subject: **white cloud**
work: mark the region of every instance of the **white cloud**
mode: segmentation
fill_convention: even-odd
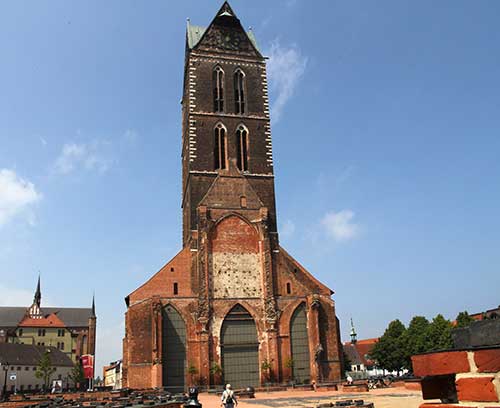
[[[36,191],[34,184],[19,177],[14,171],[7,169],[0,169],[0,226],[4,225],[14,217],[23,214],[28,222],[33,225],[35,221],[32,210],[32,206],[39,201],[42,197],[40,193]]]
[[[298,83],[305,71],[307,63],[307,57],[302,55],[300,49],[296,46],[285,47],[280,45],[279,41],[275,40],[268,51],[269,60],[267,68],[271,96],[273,97],[274,101],[271,109],[272,113],[272,117],[275,122],[279,121],[287,101],[291,98]]]
[[[96,141],[88,144],[82,143],[68,143],[64,145],[60,154],[56,160],[54,166],[54,171],[59,174],[66,175],[78,170],[83,169],[89,171],[96,171],[103,173],[109,169],[113,161],[104,151],[106,147],[110,145],[110,142],[100,141]]]
[[[338,212],[331,211],[325,215],[321,222],[327,233],[329,235],[337,241],[345,241],[353,239],[357,237],[359,233],[359,225],[352,222],[355,214],[352,210],[343,210]]]
[[[294,234],[296,227],[294,223],[290,220],[286,220],[280,229],[280,233],[281,237],[286,238],[290,237]]]

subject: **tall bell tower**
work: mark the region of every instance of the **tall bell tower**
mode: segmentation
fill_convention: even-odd
[[[279,382],[292,378],[300,382],[339,381],[341,372],[339,328],[331,289],[317,280],[278,243],[273,163],[266,65],[252,32],[245,30],[229,4],[225,2],[207,28],[187,23],[182,109],[182,182],[183,248],[146,282],[126,297],[127,307],[123,357],[124,365],[123,383],[130,388],[166,387],[182,390],[191,381],[189,369],[194,368],[201,382],[211,384],[226,382],[238,388],[257,386],[271,380]],[[222,368],[222,380],[210,369],[215,366]]]
[[[188,19],[187,29],[184,88],[182,102],[183,128],[182,153],[183,185],[182,205],[183,211],[183,245],[195,248],[199,227],[198,213],[200,206],[210,208],[219,212],[236,210],[247,214],[263,208],[267,210],[269,232],[276,236],[276,221],[273,166],[268,94],[265,60],[259,50],[252,32],[245,31],[229,4],[225,2],[207,29],[192,25]]]

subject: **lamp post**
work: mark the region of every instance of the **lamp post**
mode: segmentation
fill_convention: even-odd
[[[5,401],[6,399],[6,394],[7,380],[7,376],[9,367],[9,363],[7,362],[4,363],[6,364],[0,364],[2,367],[5,373],[4,376],[4,382],[2,390],[2,401]]]

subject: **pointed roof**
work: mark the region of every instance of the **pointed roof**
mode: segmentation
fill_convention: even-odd
[[[40,307],[41,303],[41,292],[40,279],[40,275],[39,275],[35,294],[34,297],[34,301],[33,303]]]
[[[239,171],[232,174],[219,174],[210,187],[201,201],[199,205],[203,205],[212,208],[228,208],[239,209],[241,206],[241,197],[246,197],[246,209],[258,209],[264,206],[258,195],[247,179]],[[224,197],[224,201],[221,201],[220,197]]]
[[[46,327],[44,328],[50,327],[65,328],[66,326],[62,320],[58,317],[56,313],[52,313],[47,316],[40,318],[34,318],[27,316],[17,325],[20,327]]]
[[[246,34],[250,42],[259,55],[260,53],[254,34],[251,30],[245,31],[236,15],[227,1],[226,0],[208,27],[204,27],[191,24],[190,19],[187,20],[187,41],[189,49],[194,49],[200,42],[210,27],[215,24],[220,23],[224,25],[231,21],[234,25],[239,25]]]
[[[95,308],[95,294],[93,294],[91,310],[91,317],[96,317]]]

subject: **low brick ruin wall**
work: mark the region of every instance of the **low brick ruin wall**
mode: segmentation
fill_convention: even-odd
[[[420,408],[448,408],[452,407],[473,408],[500,408],[500,346],[457,351],[447,351],[417,355],[412,357],[413,366],[415,375],[423,377],[421,383],[422,395],[425,400],[440,399],[442,403],[423,403]]]

